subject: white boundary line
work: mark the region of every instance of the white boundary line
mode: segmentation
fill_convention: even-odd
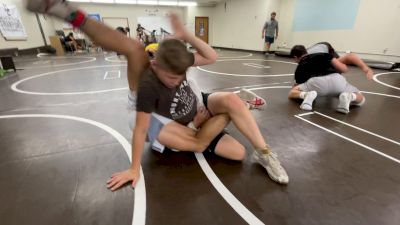
[[[218,53],[223,53],[221,54],[222,56],[217,58],[241,58],[250,57],[254,54],[251,53],[248,53],[248,55],[240,56],[223,56],[223,54],[229,52],[237,53],[236,51],[228,50],[223,50],[219,48],[215,48],[217,49],[213,49]],[[219,57],[219,54],[218,55]]]
[[[396,87],[385,83],[379,80],[378,79],[379,76],[384,75],[392,74],[396,74],[400,75],[400,73],[398,72],[385,72],[387,73],[382,73],[376,74],[373,76],[373,80],[378,83],[391,88],[398,90],[400,90],[400,87]]]
[[[251,53],[247,54],[249,55],[237,56],[218,56],[218,59],[234,59],[241,58],[245,58],[253,56],[253,54]]]
[[[256,91],[254,90],[269,89],[282,89],[291,88],[291,86],[269,86],[267,87],[259,87],[251,88],[247,88],[247,90]],[[234,93],[238,93],[240,91],[238,90],[236,91],[232,92]]]
[[[262,64],[250,63],[243,63],[243,65],[251,67],[253,67],[261,69],[267,69],[271,68],[270,66],[260,65]]]
[[[42,65],[47,64],[51,62],[50,60],[47,60],[43,61],[36,61],[31,64],[35,65]]]
[[[251,53],[247,54],[249,55],[239,56],[223,56],[219,57],[218,55],[218,59],[231,59],[240,58],[244,58],[253,56],[253,54]],[[223,52],[222,53],[223,55]]]
[[[113,55],[115,56],[111,56],[105,57],[105,61],[116,63],[126,63],[127,61],[126,59],[124,60],[119,59],[117,55]],[[118,60],[116,59],[112,59],[114,58],[118,58]]]
[[[293,87],[291,86],[273,86],[261,87],[257,87],[255,86],[269,85],[278,84],[293,83],[291,82],[284,82],[280,83],[269,83],[257,85],[239,86],[230,88],[216,89],[212,89],[215,90],[223,90],[236,89],[245,88],[249,90],[255,90],[268,89],[287,88],[289,89]],[[362,93],[367,94],[382,96],[387,97],[395,98],[399,98],[400,100],[400,96],[393,95],[382,93],[365,91],[361,91]],[[237,93],[238,91],[234,92]]]
[[[249,224],[256,225],[258,225],[265,224],[261,221],[253,214],[234,196],[224,185],[213,171],[207,162],[202,153],[195,153],[196,158],[200,166],[207,177],[211,183],[214,187],[230,206]]]
[[[225,59],[221,60],[217,60],[217,62],[232,61],[245,61],[249,60],[260,61],[266,61],[277,62],[289,64],[296,65],[298,65],[298,63],[287,61],[276,60],[262,59]]]
[[[302,116],[295,115],[296,118],[300,119],[325,131],[342,138],[346,140],[362,147],[384,157],[393,161],[400,164],[400,160],[388,155],[377,150],[373,148],[361,143],[347,137],[343,135],[339,134],[324,127],[312,122],[301,117]]]
[[[103,79],[106,80],[115,79],[119,79],[121,76],[121,71],[119,70],[109,70],[111,71],[106,71],[104,76]],[[117,72],[118,75],[116,76],[110,76],[112,77],[107,76],[112,72]]]
[[[254,85],[238,86],[236,87],[222,88],[211,89],[210,91],[222,90],[226,90],[237,89],[246,88],[246,89],[258,87],[266,85],[274,85],[283,84],[294,83],[290,81],[286,81],[288,82],[280,82],[266,83]]]
[[[386,94],[382,93],[372,92],[365,91],[361,91],[362,93],[376,95],[387,97],[398,98],[400,98],[400,96]]]
[[[96,57],[81,56],[77,56],[69,57],[67,56],[63,57],[62,56],[55,58],[53,57],[48,60],[59,59],[75,59],[80,58],[87,59],[89,60],[78,62],[72,63],[60,64],[56,65],[42,66],[36,66],[20,67],[16,66],[17,69],[31,69],[42,68],[59,67],[65,66],[76,65],[90,62],[95,61],[96,61]],[[43,58],[42,57],[39,57],[39,58]],[[43,57],[44,58],[46,58],[47,57]]]
[[[19,118],[52,118],[65,119],[77,121],[89,124],[97,127],[105,131],[115,138],[123,147],[128,157],[131,163],[131,146],[127,140],[119,133],[117,131],[106,125],[96,121],[79,117],[65,115],[45,114],[18,114],[16,115],[0,115],[0,119]],[[134,192],[135,197],[134,202],[133,212],[132,225],[145,225],[146,215],[146,198],[145,181],[143,171],[140,167],[140,179],[137,183]]]
[[[385,137],[372,132],[361,128],[351,124],[341,121],[337,119],[324,114],[316,111],[314,111],[314,113],[323,117],[327,118],[336,122],[340,123],[358,130],[363,132],[374,136],[380,138],[384,140],[400,146],[400,143],[391,139]],[[301,116],[303,115],[298,115]]]
[[[302,116],[311,115],[315,113],[313,112],[308,112],[306,113],[298,114],[298,116]]]
[[[264,87],[248,88],[248,90],[254,90],[271,89],[288,88],[292,88],[292,86],[267,86],[269,87]],[[363,93],[368,94],[381,96],[395,98],[399,98],[400,100],[400,96],[386,94],[382,93],[374,92],[364,91],[360,91]],[[240,86],[238,87],[234,87],[236,88],[249,87],[247,86]],[[287,82],[282,82],[285,83],[289,83]]]
[[[274,74],[270,75],[266,74],[237,74],[218,72],[212,71],[202,68],[199,66],[196,67],[196,68],[201,71],[215,74],[222,75],[230,76],[245,77],[275,77],[288,76],[292,76],[295,74]],[[275,60],[257,59],[229,59],[225,60],[217,60],[217,62],[234,61],[263,61],[278,62],[282,63],[291,64],[297,65],[297,63],[290,62],[284,61]]]
[[[358,142],[339,134],[332,131],[319,125],[305,119],[300,116],[300,115],[304,116],[308,114],[312,114],[314,112],[310,112],[302,114],[298,115],[294,115],[295,117],[313,125],[326,131],[333,134],[343,138],[353,143],[363,147],[380,155],[384,157],[394,161],[400,164],[400,160],[385,154],[375,149],[363,144]],[[291,88],[291,86],[273,86],[271,87],[264,87],[252,88],[248,89],[254,91],[252,90],[270,89],[287,88]],[[385,94],[381,93],[371,92],[361,91],[364,93],[375,95],[378,95],[387,97],[400,98],[400,96],[390,95]]]
[[[287,88],[289,89],[293,87],[291,86],[266,86],[268,87],[263,87],[247,88],[249,90],[254,90],[271,89],[277,89],[281,88],[283,89]],[[399,98],[400,100],[400,96],[386,94],[382,93],[374,92],[365,91],[361,91],[362,93],[367,94],[376,95],[381,96],[395,98]],[[237,88],[250,87],[248,86],[237,86],[239,87],[234,87]],[[233,93],[237,93],[239,91],[237,91]],[[285,83],[289,83],[287,82],[282,82]],[[232,87],[231,89],[233,89]],[[224,90],[223,88],[222,90]]]
[[[12,90],[19,93],[35,95],[74,95],[89,94],[93,94],[109,92],[114,91],[125,90],[129,87],[111,89],[101,90],[96,91],[76,92],[37,92],[25,91],[17,88],[18,85],[26,81],[40,77],[49,75],[62,72],[73,71],[88,69],[97,68],[109,67],[113,67],[128,66],[123,64],[118,64],[120,65],[109,65],[93,66],[85,67],[70,69],[59,70],[55,71],[38,74],[18,81],[12,84],[11,87]]]
[[[291,86],[270,86],[268,87],[261,87],[251,88],[247,89],[252,91],[255,90],[270,89],[284,89],[293,87]]]
[[[204,157],[201,153],[195,153],[196,158],[198,162],[204,173],[207,177],[211,183],[218,192],[231,207],[249,224],[265,224],[256,217],[229,191],[219,179],[210,166]],[[268,87],[265,87],[249,89],[249,90],[268,89],[286,88],[290,88],[290,86],[272,86]]]

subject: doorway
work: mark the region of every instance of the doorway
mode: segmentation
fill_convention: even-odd
[[[202,40],[207,43],[208,43],[209,39],[209,18],[207,17],[195,17],[195,33],[196,37],[200,38]]]

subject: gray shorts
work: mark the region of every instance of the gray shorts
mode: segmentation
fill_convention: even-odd
[[[152,147],[152,149],[158,151],[162,153],[164,151],[165,147],[165,146],[160,143],[157,139],[159,135],[160,132],[164,126],[173,121],[173,120],[155,113],[151,113],[151,120],[150,125],[147,136],[147,139]]]
[[[302,91],[316,91],[319,97],[320,96],[337,96],[344,92],[348,92],[355,93],[360,92],[359,89],[358,89],[349,83],[347,81],[341,74],[336,73],[328,75],[319,77],[315,77],[311,78],[306,82],[302,84],[299,85],[299,89]]]
[[[158,138],[159,134],[164,126],[173,121],[173,120],[155,113],[151,113],[151,115],[150,126],[147,134],[146,141],[149,142],[152,147],[152,149],[156,150],[162,153],[164,151],[165,147],[165,146],[158,142],[157,138]],[[131,95],[131,92],[129,92],[128,99],[129,104],[128,102],[130,108],[135,108],[136,104],[136,94]],[[135,128],[136,115],[131,114],[130,116],[129,125],[130,130],[133,132],[134,126]],[[133,113],[137,113],[132,111],[131,111]]]

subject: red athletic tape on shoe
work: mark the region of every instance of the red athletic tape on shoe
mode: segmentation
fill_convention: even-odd
[[[76,12],[76,16],[75,19],[70,23],[72,24],[74,28],[79,28],[84,22],[86,18],[86,14],[83,12],[79,10]]]

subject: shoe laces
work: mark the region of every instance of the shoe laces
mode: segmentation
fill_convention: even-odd
[[[272,153],[272,152],[270,147],[267,143],[264,148],[256,148],[255,150],[263,155],[267,155]]]
[[[271,164],[273,164],[277,166],[278,165],[280,165],[280,163],[276,154],[271,152],[272,153],[270,153],[264,156],[267,158],[268,158],[268,162]]]
[[[275,153],[271,153],[265,156],[267,158],[266,160],[270,168],[273,172],[274,173],[278,176],[285,176],[283,175],[287,173],[286,172],[281,165],[279,160],[278,159],[277,155]]]

